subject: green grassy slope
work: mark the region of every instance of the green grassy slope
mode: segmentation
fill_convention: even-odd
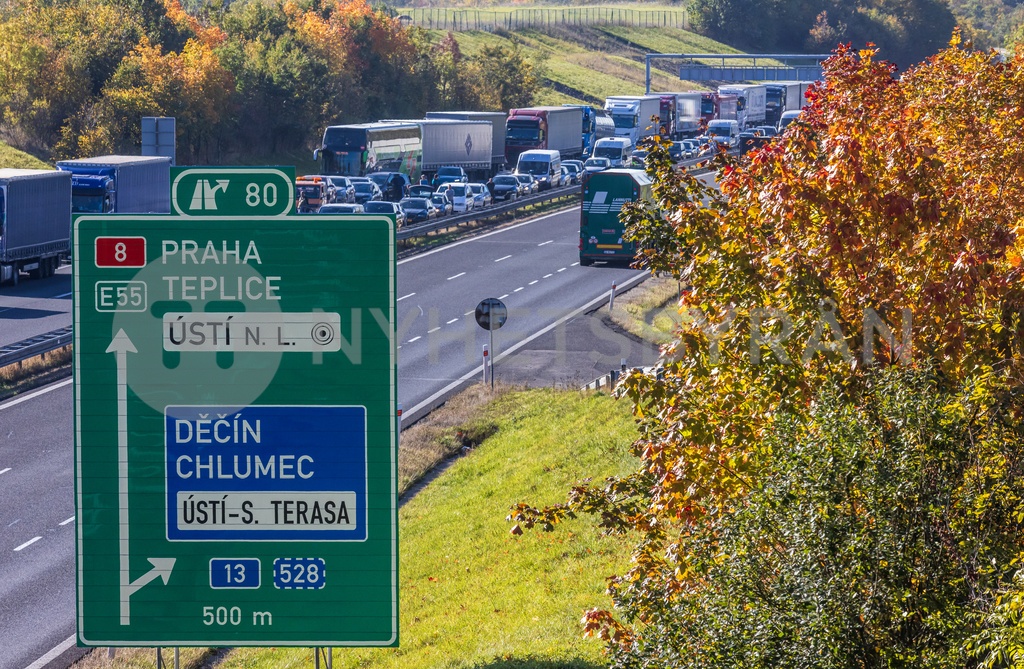
[[[38,159],[31,155],[18,150],[11,147],[2,141],[0,141],[0,168],[41,169],[53,169],[54,166]]]
[[[587,608],[609,606],[604,579],[629,567],[628,550],[624,539],[599,539],[593,519],[583,518],[563,523],[553,534],[530,530],[520,537],[512,536],[505,518],[511,505],[521,501],[544,505],[563,500],[569,486],[587,476],[603,476],[625,473],[632,462],[626,451],[636,435],[628,404],[605,396],[571,391],[535,390],[507,394],[485,409],[484,419],[495,422],[496,432],[424,489],[400,510],[400,573],[401,647],[397,649],[335,649],[333,660],[335,668],[415,669],[488,667],[492,669],[597,669],[604,665],[601,642],[582,639],[579,620]],[[218,665],[218,669],[281,669],[313,666],[310,649],[235,649]]]
[[[607,25],[603,26],[554,26],[543,30],[533,29],[504,34],[475,31],[453,33],[464,53],[468,55],[476,54],[484,45],[510,45],[514,39],[520,43],[525,52],[541,63],[541,73],[545,81],[535,100],[536,104],[558,104],[575,102],[601,106],[605,98],[612,95],[643,94],[645,82],[644,54],[652,53],[740,53],[731,47],[688,31],[672,28],[645,28]],[[652,71],[652,90],[687,90],[708,88],[703,82],[681,81],[675,73],[676,62],[664,60],[655,62]],[[442,31],[431,31],[432,39],[438,40],[445,35]]]

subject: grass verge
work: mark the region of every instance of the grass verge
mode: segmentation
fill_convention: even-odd
[[[0,140],[0,168],[37,169],[42,169],[53,170],[54,166],[27,153],[14,148]]]
[[[607,306],[602,307],[599,312],[600,317],[607,319],[625,331],[640,339],[659,345],[670,343],[680,322],[680,317],[676,305],[679,293],[679,286],[675,279],[664,277],[652,277],[631,290],[615,298],[613,310],[609,311]]]
[[[532,669],[596,669],[605,666],[599,642],[582,639],[578,620],[585,609],[610,605],[604,592],[606,575],[623,571],[628,563],[628,547],[622,538],[601,538],[592,519],[582,518],[564,523],[553,533],[531,532],[515,538],[505,518],[511,505],[524,500],[538,506],[563,500],[569,486],[584,478],[626,473],[632,463],[626,448],[636,435],[628,406],[602,394],[573,391],[506,389],[492,398],[488,391],[467,399],[466,406],[446,407],[451,413],[418,435],[423,443],[447,440],[452,447],[462,449],[458,431],[481,438],[479,444],[400,508],[401,647],[392,649],[335,649],[332,660],[335,668],[415,669],[469,667]],[[282,669],[312,666],[313,654],[310,648],[238,648],[227,653],[190,649],[186,669],[215,666],[219,669]],[[120,649],[112,662],[101,649],[74,666],[80,669],[153,667],[155,655],[152,649]],[[410,446],[412,429],[403,434],[403,451]]]
[[[58,349],[0,369],[0,401],[4,400],[17,394],[63,377],[70,373],[72,361],[72,353],[71,346],[65,346]]]

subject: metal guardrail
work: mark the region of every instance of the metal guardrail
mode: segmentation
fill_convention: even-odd
[[[0,348],[0,368],[19,363],[37,356],[71,344],[73,337],[72,326],[67,326]]]
[[[548,190],[533,196],[523,197],[498,205],[479,210],[475,210],[456,216],[451,215],[436,219],[430,222],[406,226],[397,232],[396,237],[398,241],[424,236],[430,233],[444,230],[505,213],[528,206],[547,202],[566,197],[581,196],[581,186],[577,184]]]

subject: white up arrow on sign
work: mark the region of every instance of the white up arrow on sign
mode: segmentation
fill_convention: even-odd
[[[130,625],[130,597],[142,587],[159,577],[167,584],[176,558],[148,558],[154,568],[134,582],[130,580],[129,555],[128,457],[127,394],[127,352],[136,353],[137,350],[123,329],[119,329],[106,351],[115,354],[117,369],[116,382],[117,390],[118,440],[118,453],[120,552],[120,625]]]

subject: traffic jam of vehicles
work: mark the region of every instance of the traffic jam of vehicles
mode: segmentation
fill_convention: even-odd
[[[743,153],[768,141],[799,116],[809,81],[722,85],[717,91],[670,92],[608,97],[602,111],[586,105],[540,106],[500,112],[456,111],[428,112],[423,119],[389,120],[327,127],[313,157],[319,164],[318,174],[299,176],[295,182],[294,211],[299,214],[382,214],[394,216],[398,226],[423,225],[447,216],[461,216],[567,186],[582,185],[584,204],[581,214],[581,263],[630,253],[612,232],[612,242],[586,232],[589,210],[608,212],[602,201],[587,205],[588,188],[596,174],[618,170],[630,172],[616,191],[643,198],[643,180],[630,171],[643,170],[644,141],[655,136],[670,142],[669,154],[676,163],[704,157],[721,150]],[[102,156],[57,162],[57,170],[0,169],[0,283],[51,276],[70,255],[71,216],[76,213],[170,213],[170,159],[157,156]],[[626,195],[608,202],[616,218]]]

